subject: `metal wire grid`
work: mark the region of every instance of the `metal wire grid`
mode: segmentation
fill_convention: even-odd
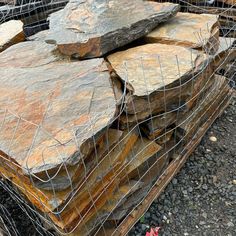
[[[128,174],[126,177],[127,181],[131,187],[130,190],[135,189],[139,183],[145,176],[149,174],[149,170],[157,163],[159,159],[171,152],[178,156],[186,151],[182,142],[187,135],[186,133],[179,141],[176,136],[176,129],[186,122],[198,112],[204,102],[211,94],[206,85],[213,78],[213,74],[207,80],[203,87],[194,95],[193,90],[194,82],[199,75],[205,72],[207,66],[200,71],[190,79],[192,83],[191,99],[187,101],[183,104],[181,100],[181,94],[183,86],[189,81],[183,83],[180,79],[180,84],[173,89],[179,89],[179,100],[178,105],[175,109],[167,110],[166,104],[165,95],[170,89],[165,87],[165,78],[162,69],[162,58],[158,55],[156,55],[156,60],[163,85],[164,99],[164,110],[162,114],[153,114],[151,107],[150,97],[147,96],[149,107],[146,108],[150,111],[150,117],[147,118],[141,121],[136,117],[136,125],[131,128],[128,127],[128,134],[113,147],[108,150],[108,154],[104,156],[102,160],[99,161],[98,152],[95,137],[92,137],[94,145],[94,157],[96,161],[96,167],[90,172],[87,171],[86,160],[80,159],[85,170],[85,175],[82,183],[78,186],[73,182],[66,163],[62,161],[56,172],[52,175],[45,170],[48,180],[43,179],[34,174],[29,173],[29,178],[32,186],[36,188],[35,180],[39,181],[43,183],[48,182],[51,184],[51,190],[54,198],[57,199],[58,192],[54,189],[53,181],[59,174],[59,172],[64,168],[68,178],[70,189],[69,196],[63,206],[54,210],[49,209],[41,200],[39,196],[29,192],[23,182],[17,185],[16,191],[11,190],[9,187],[5,187],[12,195],[20,205],[25,207],[35,214],[41,219],[51,226],[52,222],[46,212],[49,212],[60,219],[60,214],[64,212],[69,205],[73,203],[75,197],[84,185],[91,188],[86,183],[97,168],[101,165],[104,158],[108,158],[111,166],[115,165],[109,157],[109,156],[116,147],[122,150],[121,144],[130,133],[137,129],[141,140],[143,142],[143,135],[139,125],[150,120],[153,127],[153,119],[164,115],[164,119],[166,119],[166,115],[173,112],[177,112],[177,121],[180,121],[178,125],[173,128],[167,130],[167,127],[164,128],[164,132],[153,140],[149,145],[161,138],[167,139],[167,134],[174,131],[175,139],[175,144],[163,154],[150,166],[148,162],[146,163],[148,167],[146,172],[142,174],[138,173],[138,180],[136,184],[132,187]],[[114,206],[112,205],[111,213],[100,219],[99,209],[97,209],[96,203],[102,194],[107,194],[107,189],[112,185],[114,181],[125,168],[132,163],[132,161],[148,146],[146,146],[136,154],[133,149],[133,158],[122,166],[118,173],[115,173],[108,186],[101,181],[104,188],[100,194],[95,200],[89,190],[89,197],[92,204],[82,216],[79,210],[77,209],[78,216],[81,216],[75,227],[67,232],[61,231],[59,227],[53,225],[56,231],[60,234],[68,234],[75,231],[92,209],[95,209],[98,223],[92,228],[85,226],[87,233],[91,232],[95,235],[102,230],[105,235],[107,235],[104,226],[104,222],[113,214],[113,210],[118,206],[122,205],[123,199],[122,197]],[[8,115],[14,116],[18,121],[13,133],[12,142],[19,125],[22,121],[34,126],[37,127],[31,146],[27,153],[30,153],[32,149],[33,144],[38,132],[42,128],[42,124],[35,124],[24,119],[9,109],[3,111],[4,113],[4,118],[1,124],[1,128],[3,127],[7,116]],[[23,200],[19,196],[21,191],[17,194],[18,189],[23,191],[26,194],[32,195],[35,200],[39,202],[45,212],[40,214],[37,208]],[[194,112],[187,117],[184,121],[179,120],[180,113],[184,107],[194,99],[198,101]],[[121,97],[121,104],[125,104],[125,98],[127,94],[127,88],[130,84],[129,71],[129,61],[124,62],[124,69],[126,72],[126,80],[124,84],[123,94]],[[119,113],[107,126],[107,133],[109,128],[118,119],[120,115],[124,113],[124,106],[121,106]],[[176,70],[179,77],[181,77],[180,68],[178,55],[175,55],[176,61]],[[1,156],[8,168],[12,168],[10,160],[2,155]],[[76,130],[71,130],[74,138],[73,141],[77,147],[78,146],[77,135]],[[139,58],[138,60],[143,72],[143,77],[145,81],[145,71],[143,67],[143,58]],[[200,32],[196,32],[196,36],[199,40],[200,44],[204,40]],[[133,208],[134,209],[141,204],[145,196],[143,196]],[[212,61],[212,56],[208,54],[207,65]],[[33,222],[42,229],[45,227],[39,222]],[[146,195],[151,191],[154,186],[153,184],[148,190]],[[115,183],[117,191],[119,191],[119,183]],[[22,178],[17,171],[15,173],[18,178]],[[145,88],[148,95],[148,81]],[[234,74],[229,80],[234,84],[233,78]],[[223,59],[222,66],[226,60],[227,62],[227,57]],[[132,211],[125,217],[124,222],[132,212]],[[13,164],[19,168],[22,168],[19,164]],[[24,169],[25,173],[29,172],[29,169]],[[218,107],[225,102],[222,100]],[[171,161],[172,163],[178,160],[178,158]],[[52,138],[53,138],[53,134],[47,134]],[[58,150],[58,157],[60,157],[60,150]],[[93,124],[90,124],[90,128],[93,129]],[[135,106],[133,103],[133,110],[135,111]],[[9,178],[3,174],[2,175],[7,179]],[[129,118],[126,112],[125,113],[128,120]],[[164,173],[162,173],[159,177],[160,179]],[[10,142],[9,151],[12,144]],[[181,145],[180,152],[179,151],[179,145]],[[228,31],[234,30],[234,27]],[[214,72],[218,71],[216,67]],[[191,64],[194,65],[193,59]],[[202,96],[206,98],[201,99]],[[209,34],[210,30],[208,26]],[[166,149],[166,143],[164,145]]]
[[[8,211],[4,206],[5,205],[0,204],[0,235],[4,236],[7,235],[14,235],[18,236],[19,234],[16,227],[14,222],[11,217],[10,213]]]
[[[47,17],[52,13],[61,9],[67,4],[68,0],[21,0],[17,1],[14,1],[14,4],[9,4],[1,6],[0,7],[0,23],[2,23],[9,20],[15,19],[19,19],[23,21],[24,25],[24,31],[27,37],[38,32],[42,30],[48,29],[48,22]]]

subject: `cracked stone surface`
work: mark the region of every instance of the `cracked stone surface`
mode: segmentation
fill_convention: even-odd
[[[64,9],[52,14],[49,19],[50,23],[49,27],[50,29],[46,41],[50,43],[54,43],[58,45],[59,50],[64,54],[71,55],[81,58],[88,58],[99,57],[117,48],[127,44],[147,34],[160,23],[169,19],[177,13],[179,9],[178,4],[166,3],[144,2],[140,0],[124,0],[116,1],[110,0],[106,1],[92,0],[87,1],[81,0],[71,0]]]
[[[84,61],[70,62],[67,60],[63,60],[54,54],[55,46],[40,42],[29,42],[18,44],[1,54],[0,55],[1,60],[6,69],[1,71],[0,106],[1,106],[0,117],[2,124],[0,135],[0,140],[1,150],[13,159],[13,161],[20,165],[25,173],[36,173],[54,168],[64,162],[71,165],[78,162],[80,158],[88,155],[94,147],[94,143],[101,135],[103,131],[110,123],[113,119],[116,113],[116,100],[110,80],[110,76],[106,64],[103,59],[96,59]]]

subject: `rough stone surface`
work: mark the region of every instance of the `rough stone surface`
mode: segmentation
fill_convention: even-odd
[[[16,4],[16,0],[0,0],[0,4],[7,5],[5,4],[9,5],[13,5]]]
[[[40,189],[47,190],[51,190],[53,189],[59,191],[70,188],[72,182],[73,183],[75,187],[76,186],[80,184],[86,175],[86,173],[90,173],[92,169],[94,169],[98,163],[94,161],[94,157],[96,154],[96,160],[99,161],[107,155],[108,151],[116,145],[120,139],[123,133],[124,132],[114,129],[108,129],[102,140],[100,145],[96,149],[96,153],[93,152],[90,156],[89,160],[86,159],[86,161],[82,162],[70,167],[67,167],[67,171],[63,168],[59,171],[57,175],[52,179],[47,176],[43,177],[44,181],[43,181],[36,179],[34,182],[36,187]],[[69,172],[70,177],[69,179],[68,174]],[[99,174],[102,175],[102,173]]]
[[[228,86],[226,78],[222,76],[217,76],[217,75],[213,78],[210,80],[214,80],[214,84],[208,90],[206,96],[198,100],[198,104],[188,113],[187,113],[180,119],[176,121],[176,125],[178,125],[178,128],[183,130],[184,132],[184,138],[189,139],[194,136],[198,129],[202,124],[202,123],[207,121],[211,115],[216,110],[225,103],[229,93],[229,86]]]
[[[218,72],[221,68],[225,69],[226,65],[233,61],[235,61],[234,60],[236,56],[236,49],[235,45],[236,39],[234,38],[228,38],[220,37],[219,40],[220,43],[219,48],[215,54],[214,57],[214,67],[217,68]],[[233,78],[233,76],[229,76],[232,78]],[[233,71],[232,69],[231,71]]]
[[[94,147],[94,143],[116,114],[116,102],[113,90],[111,85],[109,72],[103,59],[97,59],[78,62],[58,61],[58,57],[50,54],[54,46],[42,44],[39,48],[40,42],[28,42],[18,46],[19,50],[10,50],[0,54],[7,69],[1,70],[0,75],[1,79],[0,98],[0,119],[2,123],[0,135],[0,140],[1,150],[9,156],[22,167],[25,172],[37,173],[41,171],[53,168],[64,162],[69,164],[73,164],[79,161],[81,157],[87,156]],[[24,53],[23,48],[26,43],[29,50]]]
[[[25,37],[24,38],[23,28],[23,24],[21,21],[17,20],[11,20],[0,25],[0,52],[4,50],[10,46],[17,43],[24,41]]]
[[[219,54],[223,52],[228,50],[233,47],[235,48],[236,38],[222,37],[219,38],[220,43],[219,50],[218,48],[217,54]]]
[[[191,51],[183,47],[169,45],[155,44],[147,44],[142,46],[137,47],[115,53],[108,56],[108,60],[113,68],[117,74],[123,81],[129,85],[130,90],[133,90],[133,96],[147,96],[157,90],[168,86],[193,69],[191,62]],[[185,61],[180,64],[180,75],[178,75],[177,69],[177,63],[175,55],[179,56],[179,61]],[[193,56],[194,62],[198,57],[198,53],[194,51]],[[176,68],[172,68],[175,66],[176,64]]]
[[[29,37],[28,38],[29,41],[45,41],[46,38],[48,34],[49,30],[44,30],[42,31],[41,31]]]
[[[165,21],[176,14],[179,8],[179,6],[175,4],[167,3],[144,2],[140,0],[128,0],[114,1],[110,0],[106,1],[92,0],[87,1],[81,0],[71,0],[64,9],[52,14],[49,19],[50,21],[50,26],[49,34],[46,40],[48,42],[57,44],[60,51],[64,54],[69,55],[73,55],[80,58],[89,58],[102,56],[114,49],[129,43],[147,34],[161,22]]]
[[[39,42],[35,41],[36,42],[23,42],[12,46],[1,53],[0,54],[0,58],[1,62],[0,67],[3,68],[10,68],[8,67],[17,68],[32,68],[41,66],[61,60],[61,58],[57,55],[56,51],[56,47],[55,45],[51,45],[43,42]]]
[[[173,88],[177,88],[181,81],[183,83],[194,76],[197,72],[202,71],[206,65],[205,56],[199,52],[178,46],[161,44],[148,44],[111,54],[107,58],[116,73],[126,85],[129,92],[126,98],[126,110],[129,114],[133,114],[141,112],[151,112],[158,107],[163,109],[165,103],[169,103],[173,105],[174,103],[173,99],[179,102],[179,89],[171,89]],[[182,87],[181,95],[183,98],[184,90]],[[185,90],[189,93],[189,88]],[[165,95],[163,94],[165,90]]]
[[[216,15],[204,14],[178,13],[174,18],[167,22],[163,23],[146,36],[145,39],[149,42],[169,44],[178,45],[198,49],[204,49],[207,51],[211,50],[212,45],[214,45],[216,51],[219,45],[219,35],[218,18]]]

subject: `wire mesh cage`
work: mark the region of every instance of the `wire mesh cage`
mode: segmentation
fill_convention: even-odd
[[[2,0],[0,3],[0,17],[0,22],[3,22],[11,20],[22,20],[24,24],[24,32],[26,36],[29,36],[46,29],[48,29],[48,22],[47,17],[48,19],[49,14],[61,9],[65,6],[68,1],[62,0],[33,0],[35,1],[27,0]]]
[[[9,24],[14,20],[21,20],[24,26],[7,44],[3,45],[0,55],[1,62],[0,129],[0,173],[4,180],[1,184],[31,221],[37,233],[43,235],[126,235],[135,223],[139,219],[182,166],[210,126],[229,104],[235,84],[235,25],[236,9],[234,0],[222,1],[163,1],[109,1],[65,1],[55,0],[51,1],[3,1],[0,8],[2,25]],[[0,205],[3,231],[10,235],[20,235],[14,223],[4,207]],[[139,6],[144,9],[150,7],[162,12],[154,16],[147,15],[141,19],[132,18]],[[128,26],[105,33],[107,29],[117,27],[118,23],[122,25],[127,20]],[[93,34],[100,30],[103,35],[92,38]],[[125,2],[129,15],[122,14]],[[83,34],[81,46],[76,40],[80,40],[78,34]],[[92,37],[85,41],[85,33]]]

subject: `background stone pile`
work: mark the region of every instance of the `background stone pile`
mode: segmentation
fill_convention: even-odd
[[[109,235],[113,232],[123,235],[144,212],[154,199],[164,188],[180,168],[199,142],[206,131],[228,104],[232,93],[227,79],[233,78],[228,69],[235,59],[236,51],[233,38],[220,37],[219,15],[186,13],[179,12],[180,6],[173,3],[161,3],[137,0],[105,1],[91,0],[87,1],[71,0],[65,8],[50,15],[49,20],[49,28],[25,39],[22,22],[13,20],[4,23],[0,26],[1,46],[0,58],[1,62],[0,113],[1,126],[0,131],[0,172],[3,178],[9,179],[43,218],[48,220],[60,231],[70,235],[103,234]]]

